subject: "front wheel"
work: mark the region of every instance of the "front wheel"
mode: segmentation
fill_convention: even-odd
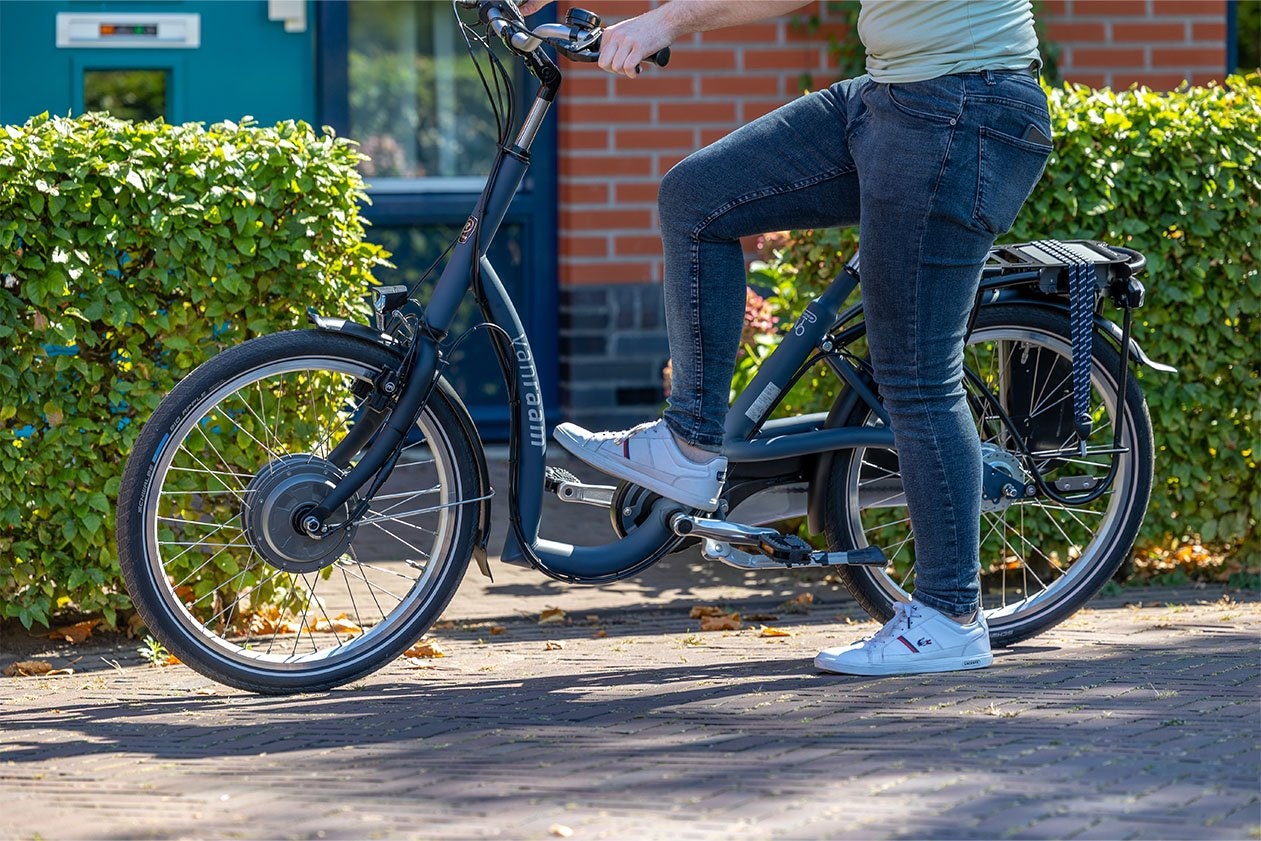
[[[349,435],[370,411],[376,377],[396,360],[387,349],[343,334],[304,330],[261,337],[228,350],[196,369],[167,396],[144,429],[128,461],[120,491],[117,536],[121,569],[133,602],[152,635],[185,664],[219,682],[263,694],[323,690],[368,674],[403,653],[439,616],[460,583],[472,551],[480,492],[474,442],[465,431],[458,400],[441,381],[422,413],[391,478],[354,524],[314,540],[296,525],[356,463],[368,434]],[[356,496],[329,520],[343,525],[359,502]]]
[[[1043,496],[983,504],[980,524],[982,600],[994,645],[1008,645],[1041,633],[1074,613],[1110,579],[1131,550],[1149,500],[1154,462],[1151,423],[1145,402],[1133,375],[1128,378],[1125,395],[1118,393],[1122,356],[1098,334],[1093,343],[1090,379],[1094,423],[1085,456],[1065,453],[1077,444],[1072,424],[1071,347],[1068,316],[1055,309],[1006,305],[982,308],[965,351],[965,364],[995,397],[1030,445],[1038,469],[1050,484],[1077,492],[1104,478],[1115,459],[1116,471],[1112,485],[1099,499],[1084,505],[1064,505]],[[882,621],[892,616],[894,603],[910,599],[915,584],[915,541],[902,494],[898,454],[888,449],[862,448],[838,453],[826,491],[825,526],[829,547],[840,550],[878,544],[890,560],[886,568],[840,567],[840,579],[868,612]],[[1033,467],[980,389],[966,383],[986,462],[1028,485]],[[842,421],[847,425],[873,425],[879,422],[869,408],[861,404]],[[1117,423],[1123,423],[1119,452],[1112,448]]]

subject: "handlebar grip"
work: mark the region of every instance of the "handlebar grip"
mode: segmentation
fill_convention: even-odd
[[[669,47],[666,47],[661,50],[647,57],[646,60],[663,68],[667,66],[670,60],[671,52]]]

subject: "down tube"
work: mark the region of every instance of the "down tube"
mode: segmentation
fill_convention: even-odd
[[[654,511],[656,515],[630,533],[626,538],[600,546],[577,546],[538,538],[541,515],[546,448],[546,424],[537,373],[528,341],[516,311],[488,260],[482,259],[479,294],[486,319],[506,330],[511,358],[501,361],[505,378],[514,383],[517,402],[512,406],[513,478],[509,506],[516,506],[515,520],[525,545],[520,545],[515,528],[511,528],[502,554],[505,560],[527,558],[550,575],[574,581],[607,579],[637,568],[676,540],[666,523],[666,511],[678,509],[676,505],[663,500]]]

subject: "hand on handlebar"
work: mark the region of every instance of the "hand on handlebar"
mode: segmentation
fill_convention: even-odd
[[[642,62],[670,45],[674,39],[667,27],[652,12],[617,23],[603,30],[598,65],[607,72],[634,78],[639,75]]]
[[[656,59],[656,54],[671,44],[674,39],[666,27],[659,22],[657,14],[647,13],[604,28],[601,40],[598,64],[605,71],[634,78],[639,75],[642,62],[653,61],[663,67],[667,58]],[[548,5],[554,0],[517,0],[516,4],[522,15],[532,15]]]

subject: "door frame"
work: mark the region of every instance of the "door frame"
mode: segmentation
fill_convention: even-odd
[[[530,339],[550,428],[558,421],[559,403],[558,171],[557,120],[555,115],[543,125],[531,154],[531,168],[525,184],[512,203],[503,225],[520,224],[524,233],[524,300],[514,300]],[[328,0],[315,4],[316,48],[316,105],[319,124],[331,127],[339,136],[349,136],[349,0]],[[391,189],[369,193],[372,203],[363,207],[362,213],[369,222],[383,226],[438,224],[461,226],[476,202],[478,192],[402,191]],[[510,413],[506,399],[502,405],[470,407],[482,437],[491,440],[507,441]],[[528,105],[534,90],[529,84],[516,92],[521,104]],[[556,13],[551,5],[538,15],[541,21]]]

